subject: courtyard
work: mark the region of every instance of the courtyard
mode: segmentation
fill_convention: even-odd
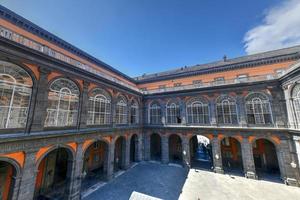
[[[287,186],[281,183],[268,181],[247,179],[243,177],[230,175],[222,175],[203,170],[191,169],[188,173],[184,168],[177,166],[164,165],[156,163],[149,163],[143,162],[133,167],[110,182],[106,183],[102,183],[92,191],[92,189],[83,193],[83,200],[90,200],[102,199],[109,200],[128,200],[132,192],[136,191],[153,197],[168,200],[174,200],[178,199],[183,200],[214,200],[218,199],[227,200],[233,200],[237,199],[246,200],[277,200],[300,199],[300,189],[296,187]]]

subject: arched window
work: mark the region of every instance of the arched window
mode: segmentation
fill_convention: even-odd
[[[76,126],[77,120],[78,110],[79,94],[79,90],[76,84],[68,79],[61,78],[52,82],[49,89],[48,98],[48,103],[47,114],[45,122],[45,126],[50,127]]]
[[[87,122],[88,125],[99,125],[108,124],[110,123],[111,109],[111,99],[107,92],[99,88],[96,88],[91,91],[89,95],[88,117]]]
[[[219,124],[238,124],[237,115],[236,103],[234,99],[228,96],[222,96],[218,98],[216,102],[217,115],[217,119]]]
[[[179,124],[181,123],[180,108],[178,104],[174,103],[169,103],[168,105],[167,103],[166,110],[167,123],[170,124]]]
[[[117,102],[116,107],[116,123],[119,124],[126,124],[127,122],[127,102],[125,98],[124,97],[120,97]]]
[[[246,109],[248,124],[254,124],[259,125],[268,124],[272,124],[272,117],[269,99],[268,98],[266,95],[259,93],[255,93],[248,95],[246,98]]]
[[[149,120],[150,124],[161,124],[161,108],[157,103],[153,103],[149,108]]]
[[[187,122],[191,124],[209,124],[209,108],[208,103],[201,100],[196,99],[192,101],[190,101],[187,105]]]
[[[293,88],[292,93],[293,108],[297,121],[297,123],[300,124],[300,84],[298,84]]]
[[[26,125],[31,96],[33,83],[31,77],[25,70],[18,66],[14,64],[2,61],[0,61],[0,129],[9,128],[24,128]]]
[[[131,113],[130,120],[131,124],[136,124],[138,123],[139,115],[139,108],[137,102],[133,101],[131,105]]]

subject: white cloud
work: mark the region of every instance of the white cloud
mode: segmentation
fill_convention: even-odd
[[[244,39],[245,45],[244,47],[247,54],[251,54],[266,51],[288,47],[300,44],[300,0],[286,0],[278,6],[274,7],[266,12],[264,18],[263,23],[260,25],[255,27],[246,33]]]

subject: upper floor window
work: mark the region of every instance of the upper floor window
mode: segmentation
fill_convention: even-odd
[[[299,124],[300,120],[300,84],[298,84],[293,88],[292,92],[292,96],[293,106],[294,109],[293,109],[297,120],[299,125],[300,123]]]
[[[180,108],[178,104],[174,103],[169,103],[166,108],[167,119],[167,123],[172,124],[179,124],[181,123]]]
[[[159,89],[165,89],[166,87],[166,85],[159,85]]]
[[[137,102],[133,101],[133,103],[131,105],[131,112],[130,123],[132,124],[136,124],[138,123],[139,115],[138,116],[139,112],[139,108]]]
[[[160,124],[161,122],[161,108],[157,103],[153,103],[149,108],[149,120],[150,124]]]
[[[224,84],[225,82],[225,81],[224,77],[218,77],[214,79],[214,84],[217,85]]]
[[[270,103],[268,98],[266,95],[259,93],[255,93],[248,95],[246,98],[246,109],[248,124],[255,124],[259,125],[268,124],[272,124],[272,117]]]
[[[2,61],[0,61],[0,129],[7,128],[24,128],[26,125],[31,96],[33,83],[31,77],[25,70],[18,66],[14,64]]]
[[[194,80],[193,83],[193,85],[200,86],[202,85],[202,81],[200,80]]]
[[[187,122],[193,124],[209,124],[209,108],[208,103],[203,100],[200,100],[196,99],[196,100],[189,102],[187,106]]]
[[[237,114],[236,103],[234,99],[228,96],[222,96],[218,98],[216,102],[217,116],[217,120],[219,124],[236,124],[238,123]]]
[[[284,75],[285,71],[284,69],[277,69],[276,72],[277,76],[281,76]]]
[[[127,124],[127,115],[128,117],[127,112],[127,102],[125,98],[126,97],[120,96],[118,100],[116,106],[116,123],[119,124]]]
[[[102,89],[98,88],[96,88],[91,91],[89,95],[88,118],[87,121],[88,126],[89,125],[97,125],[108,124],[110,123],[111,111],[111,99],[108,93]]]
[[[79,96],[80,92],[77,86],[73,81],[63,78],[59,78],[52,82],[49,89],[48,98],[48,103],[47,114],[45,122],[45,126],[50,127],[75,126],[77,122],[78,110]]]
[[[180,87],[182,84],[183,83],[174,83],[174,87]]]
[[[242,75],[238,75],[236,79],[236,82],[240,83],[247,82],[248,78],[248,75],[246,74],[240,74]]]

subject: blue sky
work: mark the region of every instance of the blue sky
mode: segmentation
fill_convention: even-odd
[[[184,66],[189,66],[219,60],[226,54],[230,58],[252,53],[289,46],[300,43],[300,31],[294,30],[292,35],[287,38],[282,39],[288,28],[282,25],[282,34],[277,33],[278,27],[286,22],[284,17],[285,13],[294,13],[291,27],[299,25],[300,17],[295,7],[299,5],[300,0],[191,0],[25,0],[0,0],[1,4],[74,45],[132,77],[148,73],[152,73]],[[271,38],[279,43],[267,41]],[[291,16],[285,16],[287,19],[291,19]],[[276,34],[271,37],[270,32]]]

